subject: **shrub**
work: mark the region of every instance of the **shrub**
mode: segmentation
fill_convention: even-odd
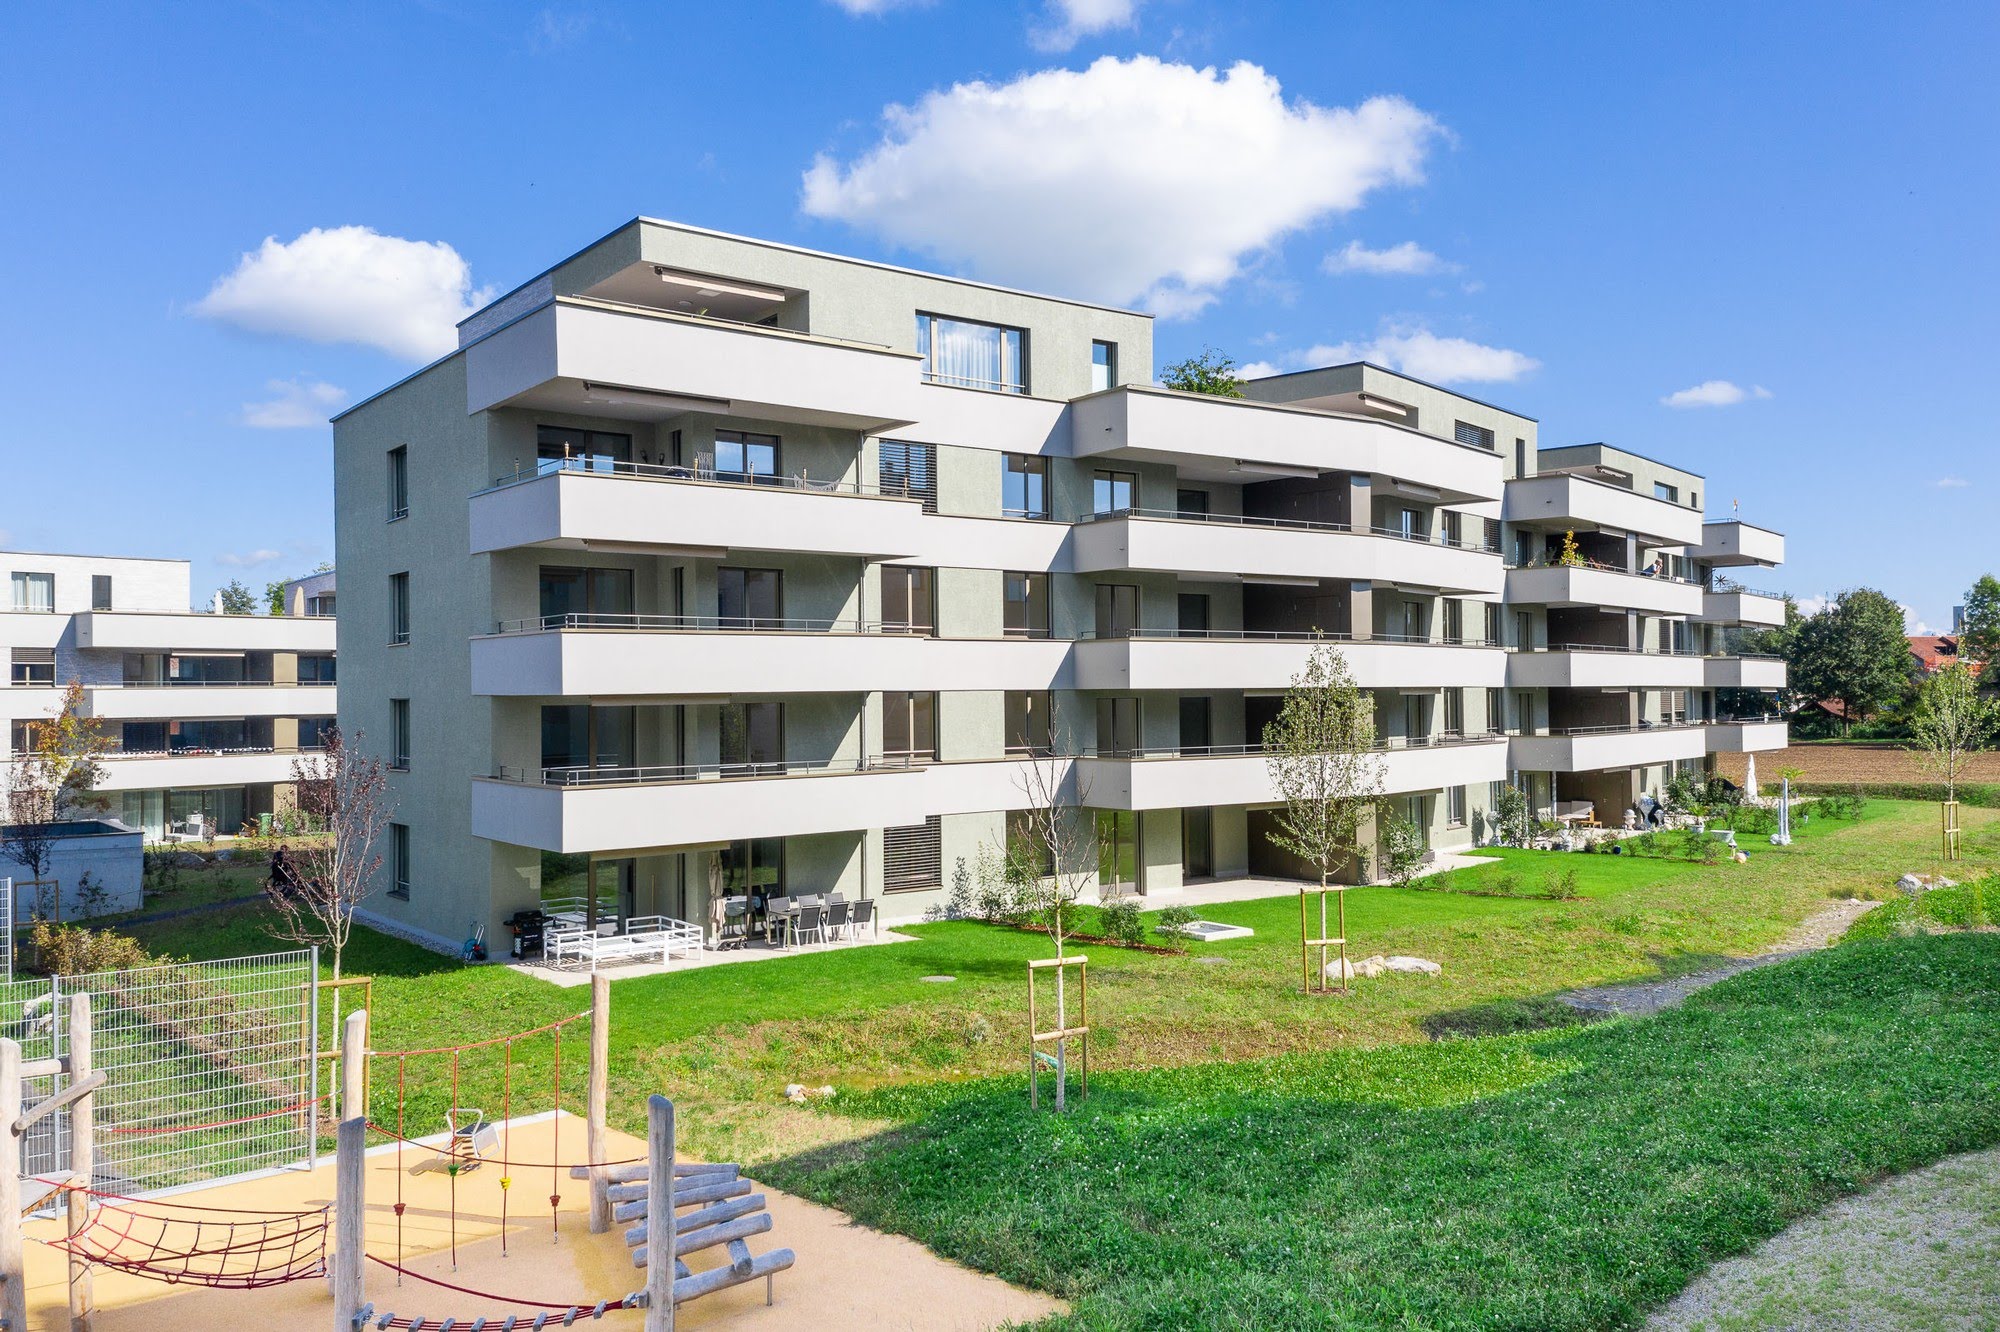
[[[1697,839],[1695,851],[1702,864],[1711,866],[1721,864],[1727,851],[1726,843],[1717,837],[1707,836]]]
[[[136,940],[109,930],[95,930],[38,920],[33,927],[31,941],[38,969],[48,975],[65,976],[136,968],[158,963]]]
[[[1995,893],[2000,893],[2000,874],[1990,873],[1953,887],[1933,889],[1913,897],[1898,896],[1860,917],[1849,929],[1845,938],[1890,938],[1946,930],[1981,929],[1993,924],[1989,903]]]
[[[1423,830],[1414,823],[1390,812],[1382,822],[1381,853],[1382,867],[1386,876],[1400,887],[1408,887],[1421,869],[1427,849]]]
[[[1118,899],[1101,904],[1098,908],[1100,932],[1104,937],[1122,946],[1135,946],[1144,942],[1144,928],[1138,902],[1130,899]]]
[[[1196,919],[1196,914],[1192,908],[1182,905],[1165,908],[1159,915],[1153,931],[1167,946],[1178,952],[1186,952],[1189,938],[1181,931]]]
[[[1581,897],[1579,873],[1573,867],[1561,872],[1551,871],[1546,874],[1544,881],[1544,896],[1554,900],[1574,900]]]

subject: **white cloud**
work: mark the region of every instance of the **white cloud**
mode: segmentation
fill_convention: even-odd
[[[1709,380],[1688,388],[1674,392],[1660,399],[1661,404],[1675,408],[1716,407],[1734,405],[1750,398],[1767,399],[1773,395],[1761,385],[1746,389],[1728,380]]]
[[[1066,52],[1082,39],[1112,29],[1132,26],[1139,0],[1048,0],[1049,24],[1030,26],[1029,41],[1035,49],[1047,52]]]
[[[215,555],[215,563],[224,567],[248,569],[270,564],[285,558],[280,550],[261,548],[246,552],[238,553],[232,552]]]
[[[1351,240],[1340,250],[1329,254],[1322,260],[1322,270],[1330,274],[1361,274],[1373,276],[1410,276],[1455,271],[1455,267],[1411,240],[1380,250],[1370,250],[1359,240]]]
[[[1935,632],[1927,624],[1913,607],[1906,603],[1896,603],[1903,616],[1906,635],[1927,635]]]
[[[1954,476],[1946,476],[1938,479],[1932,483],[1935,488],[1946,489],[1957,489],[1969,487],[1971,483],[1965,478]]]
[[[376,347],[407,360],[424,361],[443,355],[456,345],[455,325],[493,297],[491,289],[474,289],[467,263],[449,244],[386,236],[360,225],[327,229],[315,228],[286,243],[268,236],[258,250],[243,255],[235,270],[220,279],[196,307],[196,312],[255,332],[279,334],[325,343],[350,342]]]
[[[1170,318],[1191,315],[1210,303],[1250,257],[1294,231],[1357,208],[1377,189],[1420,182],[1427,148],[1444,130],[1434,118],[1397,96],[1374,97],[1353,108],[1323,108],[1299,98],[1287,102],[1278,81],[1255,64],[1239,63],[1224,73],[1146,57],[1103,58],[1083,70],[1036,71],[1005,83],[966,82],[884,110],[885,134],[875,146],[847,163],[823,153],[803,176],[802,209],[812,216],[846,223],[989,280],[1022,284],[1101,302],[1139,302]]]
[[[242,404],[241,424],[255,428],[297,428],[323,425],[333,413],[346,404],[349,394],[343,389],[322,381],[311,381],[301,377],[288,380],[267,380],[266,388],[273,396],[265,401]]]
[[[1486,345],[1462,338],[1440,336],[1422,327],[1389,326],[1372,339],[1316,345],[1301,351],[1287,353],[1272,361],[1254,362],[1238,371],[1242,378],[1256,378],[1286,371],[1366,361],[1421,379],[1443,384],[1513,382],[1541,367],[1541,361],[1518,351]]]
[[[1833,604],[1833,598],[1826,595],[1815,595],[1796,599],[1796,604],[1801,615],[1807,617],[1819,614],[1828,608]]]

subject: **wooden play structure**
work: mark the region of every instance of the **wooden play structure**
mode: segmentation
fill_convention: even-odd
[[[1081,1073],[1079,1096],[1088,1096],[1089,1043],[1090,1031],[1087,1004],[1087,956],[1078,955],[1059,959],[1039,959],[1027,961],[1027,987],[1029,1030],[1028,1065],[1031,1108],[1040,1108],[1040,1072],[1045,1066],[1053,1072],[1058,1084],[1057,1106],[1064,1105],[1063,1082],[1067,1075],[1067,1042],[1073,1038],[1078,1041]],[[1052,971],[1057,992],[1056,1026],[1048,1031],[1039,1030],[1037,972]],[[1068,1022],[1066,975],[1072,967],[1077,978],[1076,1022]],[[1040,1047],[1051,1041],[1058,1047],[1053,1055]]]
[[[1302,885],[1300,891],[1302,958],[1302,983],[1306,993],[1326,994],[1335,992],[1326,975],[1329,964],[1328,948],[1337,948],[1340,980],[1338,992],[1344,994],[1349,992],[1349,971],[1345,933],[1344,897],[1350,885],[1322,881],[1318,886]],[[1309,925],[1309,897],[1316,897],[1318,906],[1318,937],[1314,937]],[[1335,898],[1336,934],[1328,936],[1328,896]],[[1314,949],[1317,949],[1317,969],[1314,964]]]

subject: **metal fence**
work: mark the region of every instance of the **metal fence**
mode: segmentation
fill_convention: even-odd
[[[9,982],[13,981],[15,942],[14,938],[15,894],[13,880],[9,877],[0,877],[0,981]]]
[[[92,995],[95,1066],[108,1074],[108,1085],[96,1097],[96,1185],[116,1191],[145,1193],[308,1160],[317,1127],[314,1105],[316,950],[0,983],[0,1032],[20,1043],[27,1060],[66,1054],[66,1001],[80,990]],[[24,1148],[24,1167],[31,1175],[61,1171],[68,1161],[69,1117],[65,1110],[38,1122]],[[56,1077],[31,1079],[23,1089],[28,1106],[59,1089]]]

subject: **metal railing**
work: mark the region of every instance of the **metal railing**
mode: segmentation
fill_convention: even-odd
[[[1439,532],[1407,531],[1399,527],[1384,527],[1323,520],[1273,518],[1251,515],[1194,512],[1131,506],[1081,515],[1076,521],[1081,524],[1125,518],[1216,524],[1281,530],[1318,531],[1373,536],[1497,555],[1498,546],[1463,539],[1453,540]]]
[[[1516,648],[1517,651],[1536,653],[1599,653],[1635,656],[1658,656],[1700,658],[1709,655],[1692,648],[1647,646],[1633,647],[1622,645],[1614,645],[1579,643],[1560,643],[1536,647]]]
[[[763,633],[879,634],[902,636],[928,636],[924,630],[856,618],[740,617],[622,613],[570,613],[499,621],[494,633],[501,635],[568,630],[604,630],[694,633],[700,632]]]
[[[336,687],[337,681],[304,680],[287,682],[260,679],[254,680],[214,680],[161,678],[152,680],[123,680],[86,684],[88,690],[114,689],[193,688],[296,688]]]
[[[1614,723],[1567,727],[1550,727],[1533,733],[1540,736],[1555,737],[1578,737],[1617,734],[1637,734],[1665,730],[1697,729],[1709,723],[1696,717],[1687,719],[1654,721],[1645,720],[1635,723]]]
[[[1265,755],[1270,752],[1263,743],[1189,746],[1175,745],[1088,748],[1068,757],[1121,760],[1157,760],[1181,758],[1242,757]],[[1391,753],[1486,743],[1504,737],[1501,731],[1465,732],[1440,730],[1423,736],[1396,736],[1377,738],[1368,752]]]
[[[1733,594],[1783,601],[1787,593],[1754,589],[1722,580],[1716,580],[1705,586],[1704,591],[1720,595]]]
[[[762,778],[858,773],[871,770],[875,765],[864,760],[835,760],[813,761],[786,760],[760,763],[707,763],[617,766],[576,765],[530,768],[498,767],[495,771],[496,780],[522,784],[570,787],[679,784],[707,780]]]
[[[921,373],[922,382],[943,386],[966,388],[1025,395],[1028,391],[1025,383],[1016,381],[992,380],[970,376],[941,374],[925,368]]]
[[[1362,638],[1348,632],[1223,629],[1191,630],[1157,627],[1136,627],[1128,631],[1101,635],[1089,630],[1078,635],[1078,641],[1114,641],[1128,639],[1230,642],[1323,642],[1340,645],[1383,643],[1412,646],[1465,647],[1482,648],[1500,646],[1483,638],[1375,633]]]
[[[604,456],[560,459],[536,459],[533,465],[518,464],[514,472],[494,478],[491,490],[537,480],[547,476],[567,474],[689,484],[715,484],[792,490],[806,493],[893,498],[920,498],[902,486],[869,486],[844,478],[815,478],[808,475],[783,475],[728,471],[708,467],[658,463],[617,461]]]
[[[1566,562],[1558,558],[1553,560],[1537,557],[1525,562],[1511,562],[1504,565],[1507,570],[1560,569],[1578,569],[1701,587],[1702,583],[1696,579],[1667,572],[1648,569],[1636,570],[1586,558]]]

